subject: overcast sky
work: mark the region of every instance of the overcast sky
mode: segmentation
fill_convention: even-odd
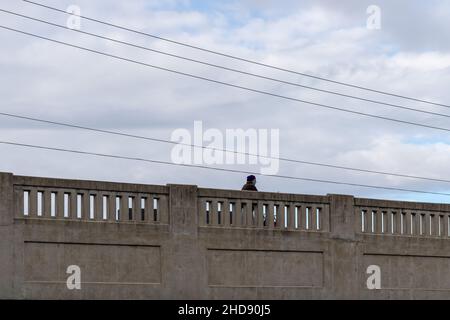
[[[280,129],[280,153],[281,157],[450,180],[450,132],[411,126],[329,110],[184,77],[62,46],[0,29],[0,111],[170,140],[172,132],[180,127],[193,131],[194,120],[203,121],[204,128],[231,129]],[[417,98],[450,104],[450,3],[446,1],[255,1],[196,1],[184,0],[140,1],[35,0],[65,10],[71,5],[80,6],[81,14],[179,41],[297,71]],[[0,170],[22,175],[159,184],[176,183],[240,190],[246,175],[36,150],[0,145]],[[147,63],[287,96],[408,121],[450,128],[449,119],[330,95],[232,73],[113,43],[16,17],[0,12],[0,24]],[[171,145],[34,123],[0,116],[0,140],[170,161]],[[450,115],[450,109],[367,92],[236,61],[82,20],[81,30],[229,67],[324,89]],[[368,174],[281,162],[279,174],[284,175],[450,193],[450,184]],[[258,188],[265,191],[316,194],[338,193],[377,198],[445,202],[450,202],[450,197],[426,195],[288,180],[258,176]],[[16,0],[0,0],[1,8],[66,25],[68,16]],[[381,8],[381,30],[367,29],[367,7],[374,4]],[[225,166],[230,169],[260,171],[260,166]]]

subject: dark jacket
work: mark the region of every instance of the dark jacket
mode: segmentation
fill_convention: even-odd
[[[250,182],[247,182],[242,188],[243,191],[258,191],[256,187]]]

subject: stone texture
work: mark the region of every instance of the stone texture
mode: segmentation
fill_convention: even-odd
[[[177,185],[159,186],[27,177],[0,172],[0,298],[27,299],[450,299],[450,239],[448,233],[449,205],[361,199],[345,195],[318,196],[260,192],[254,193],[229,190],[205,189],[195,186]],[[107,195],[108,217],[103,220],[103,202],[97,198],[94,217],[76,217],[77,194],[83,194],[82,212],[89,212],[89,195]],[[322,208],[320,228],[316,231],[315,220],[309,222],[315,228],[295,227],[295,213],[305,214],[305,207],[314,220],[315,208]],[[78,265],[81,269],[81,290],[69,290],[66,285],[68,265]],[[370,264],[381,267],[381,290],[367,290],[367,268]],[[36,200],[39,192],[43,193],[45,211],[52,212],[48,196],[56,192],[59,200],[55,215],[38,215]],[[268,217],[273,217],[273,204],[278,206],[278,224],[268,220],[264,223],[260,210],[267,204]],[[120,202],[120,221],[115,220],[116,197],[133,198],[133,207],[130,212],[127,202]],[[210,225],[203,221],[207,213],[204,205],[208,202],[212,207],[220,203],[222,212],[210,207]],[[23,216],[24,192],[30,192],[29,215]],[[145,219],[141,220],[140,202],[137,197],[145,199],[146,205]],[[391,234],[389,221],[391,212],[395,213],[395,233]],[[68,217],[63,217],[64,198],[71,199],[67,205],[71,212]],[[402,235],[397,226],[402,213],[406,230]],[[223,219],[230,216],[241,217],[246,216],[236,224]],[[419,218],[422,214],[424,234],[419,234]],[[415,228],[407,228],[413,215]],[[239,212],[242,204],[246,204],[246,212]],[[299,216],[297,221],[304,222],[306,216]],[[230,203],[236,212],[229,213]],[[158,200],[158,206],[153,208],[154,199]],[[364,222],[366,226],[364,233],[360,226]]]

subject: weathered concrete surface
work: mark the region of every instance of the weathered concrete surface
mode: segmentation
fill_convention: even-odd
[[[156,186],[25,177],[0,173],[0,298],[27,299],[389,299],[450,298],[450,241],[448,225],[450,206],[444,205],[361,199],[343,195],[319,196],[205,189],[181,185]],[[81,289],[69,290],[66,283],[69,276],[66,272],[69,265],[78,265],[81,270]],[[381,289],[369,290],[366,284],[369,275],[365,272],[370,265],[379,266],[381,271]]]
[[[197,190],[197,186],[185,186],[169,185],[169,198],[170,224],[170,238],[164,247],[164,283],[161,297],[165,299],[174,299],[178,297],[185,297],[189,299],[205,299],[204,289],[206,287],[205,274],[204,255],[200,246],[198,245]]]
[[[13,175],[9,173],[4,174],[0,174],[0,283],[1,293],[0,297],[5,298],[14,298],[14,246],[12,245],[14,242],[14,213],[13,190]]]

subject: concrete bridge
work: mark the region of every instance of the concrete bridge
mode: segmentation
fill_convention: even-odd
[[[450,298],[450,250],[449,223],[450,205],[389,201],[357,198],[345,195],[329,195],[323,196],[207,189],[186,185],[169,185],[165,186],[39,178],[0,173],[0,298],[25,299],[338,299],[389,299]]]

